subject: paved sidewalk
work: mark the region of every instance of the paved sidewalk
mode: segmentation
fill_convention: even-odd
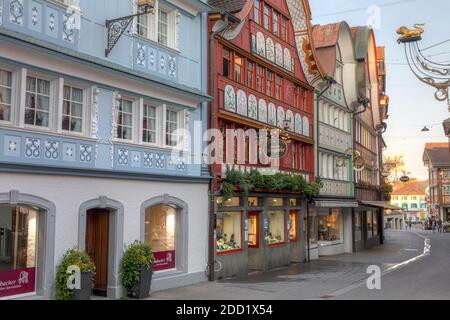
[[[414,232],[400,231],[387,231],[385,245],[354,254],[344,254],[332,257],[327,257],[310,263],[294,265],[264,273],[253,274],[245,278],[228,279],[217,282],[207,282],[192,286],[153,293],[150,299],[162,300],[166,299],[177,300],[271,300],[283,299],[288,300],[311,299],[326,299],[334,297],[342,290],[345,294],[345,289],[362,282],[368,278],[367,267],[371,265],[379,265],[382,271],[422,254],[424,249],[424,239]]]

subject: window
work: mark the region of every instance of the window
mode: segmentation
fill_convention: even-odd
[[[34,77],[27,77],[26,90],[25,120],[25,124],[30,125],[49,128],[50,106],[50,81],[45,80]]]
[[[155,261],[153,268],[154,271],[173,269],[176,267],[176,257],[177,213],[176,209],[174,207],[167,205],[156,205],[145,209],[145,243],[151,245]]]
[[[81,89],[66,85],[65,84],[63,91],[63,105],[62,130],[71,132],[82,133],[83,129],[83,90]]]
[[[300,99],[300,87],[298,85],[294,85],[294,108],[299,109],[300,109],[301,100]],[[322,103],[321,106],[323,105]]]
[[[270,20],[271,8],[269,6],[265,5],[264,6],[264,13],[263,22],[264,28],[270,31]]]
[[[342,214],[340,209],[326,209],[319,212],[319,241],[339,241],[343,240],[342,237]]]
[[[266,94],[270,96],[274,95],[273,94],[274,84],[274,73],[271,71],[267,70],[266,76],[267,74],[266,85]]]
[[[153,144],[157,143],[157,135],[156,128],[157,122],[156,124],[157,116],[157,108],[153,106],[146,104],[144,104],[143,109],[143,136],[142,138],[143,142],[147,143],[151,143]]]
[[[178,112],[173,110],[167,109],[166,112],[166,142],[165,142],[167,146],[177,146],[178,142],[178,135],[176,131],[178,128]]]
[[[362,241],[362,224],[361,213],[359,212],[355,212],[354,219],[354,227],[355,241]]]
[[[133,102],[125,99],[121,99],[119,105],[118,119],[117,126],[117,138],[124,140],[133,140]]]
[[[231,76],[231,51],[225,48],[223,50],[223,68],[222,75],[225,77],[230,78]]]
[[[167,46],[168,44],[168,13],[160,9],[158,11],[158,41],[159,43]]]
[[[265,70],[262,66],[258,65],[257,66],[257,74],[256,83],[257,91],[264,93],[265,79]]]
[[[216,244],[218,253],[226,253],[232,251],[240,250],[242,247],[242,212],[223,212],[220,218],[217,219],[216,226]]]
[[[151,38],[152,30],[151,16],[147,14],[148,15],[142,15],[137,17],[137,32],[139,35],[149,39]],[[144,12],[145,8],[144,6],[140,6],[138,10],[140,12]]]
[[[248,243],[249,248],[258,248],[259,246],[259,214],[257,213],[249,213],[249,220],[248,224],[249,230],[248,229],[249,234],[249,238]]]
[[[237,82],[242,83],[243,81],[244,65],[243,58],[240,56],[236,54],[234,56],[234,80]]]
[[[297,241],[298,237],[298,228],[297,223],[298,213],[295,211],[291,211],[289,215],[290,217],[290,221],[289,240],[292,241]]]
[[[306,146],[302,144],[299,150],[300,155],[299,153],[300,162],[299,166],[300,170],[306,170]]]
[[[246,79],[248,88],[249,87],[254,88],[255,84],[255,65],[253,62],[247,61],[247,77]]]
[[[218,197],[217,200],[217,204],[221,205],[225,207],[237,207],[241,206],[241,198],[239,197],[233,197],[227,201],[224,202],[224,201],[223,197]]]
[[[11,121],[11,115],[12,93],[12,73],[8,71],[2,70],[0,68],[0,121]]]
[[[373,237],[373,212],[371,211],[367,211],[367,236],[369,239]]]
[[[288,19],[287,19],[283,16],[281,20],[281,38],[286,41],[288,40]]]
[[[301,107],[300,105],[301,110],[308,111],[306,112],[310,112],[312,111],[308,108],[307,99],[307,92],[302,86],[301,91]]]
[[[283,198],[268,198],[267,201],[267,205],[270,207],[279,207],[283,206]]]
[[[272,26],[272,30],[275,35],[279,36],[279,31],[280,15],[277,11],[273,10],[273,17]]]
[[[255,0],[254,5],[254,21],[258,23],[259,24],[261,24],[261,9],[262,5],[260,0]]]
[[[281,100],[282,98],[282,94],[283,78],[280,76],[276,75],[275,80],[275,99]]]
[[[21,279],[22,272],[27,272],[29,282],[23,284],[18,288],[14,289],[14,286],[9,286],[3,285],[0,291],[0,297],[4,297],[7,295],[16,295],[35,291],[36,262],[37,258],[38,240],[39,212],[31,208],[20,206],[0,206],[0,278],[4,281]]]
[[[374,237],[378,236],[378,214],[379,213],[375,212],[373,214],[373,235]]]
[[[285,226],[284,211],[271,211],[268,213],[269,227],[268,231],[267,240],[269,245],[275,245],[280,244],[285,242]]]

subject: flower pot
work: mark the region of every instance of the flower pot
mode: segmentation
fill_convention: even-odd
[[[93,273],[94,272],[84,272],[82,273],[81,274],[81,288],[79,289],[74,289],[73,291],[72,300],[90,300],[92,293]]]
[[[152,278],[153,271],[152,270],[152,266],[148,267],[143,266],[141,269],[141,275],[139,281],[135,284],[134,289],[134,294],[131,298],[140,299],[144,299],[149,297]]]

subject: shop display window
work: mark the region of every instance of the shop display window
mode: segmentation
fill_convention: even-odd
[[[239,197],[233,197],[230,199],[226,201],[223,201],[223,197],[218,197],[217,200],[217,204],[224,207],[240,207],[241,205],[241,198]]]
[[[367,236],[369,239],[373,237],[373,212],[371,211],[367,211]]]
[[[268,198],[267,201],[267,205],[270,207],[278,207],[283,206],[283,198]]]
[[[217,252],[220,254],[234,251],[241,250],[242,246],[242,212],[225,212],[220,214],[220,217],[217,218],[216,227],[216,242]]]
[[[290,198],[292,199],[289,199],[290,206],[294,207],[298,206],[298,200],[294,198]]]
[[[270,212],[269,213],[269,227],[267,236],[267,240],[269,245],[275,245],[280,244],[285,242],[285,224],[284,211],[272,211]]]
[[[374,237],[378,236],[378,213],[374,212],[373,215],[373,235]]]
[[[248,229],[249,234],[249,238],[248,243],[249,248],[258,248],[259,246],[259,217],[258,213],[251,213],[250,212],[248,222],[249,220],[249,226],[248,224],[249,230]]]
[[[311,208],[310,208],[308,213],[309,217],[308,219],[309,239],[310,245],[316,245],[318,240],[318,220],[317,209]]]
[[[354,227],[355,237],[355,241],[362,241],[362,223],[361,214],[360,212],[356,212],[354,220]]]
[[[319,241],[339,241],[343,240],[342,237],[342,215],[341,210],[337,209],[333,209],[329,210],[328,209],[319,212]]]
[[[261,199],[257,197],[249,197],[248,200],[248,206],[251,207],[257,207],[261,206]]]
[[[289,215],[290,217],[290,221],[289,240],[292,241],[297,241],[298,233],[298,227],[297,223],[298,213],[295,211],[291,211]]]

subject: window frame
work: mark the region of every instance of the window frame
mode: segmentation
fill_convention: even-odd
[[[164,148],[175,149],[181,149],[183,148],[182,143],[182,138],[177,132],[176,135],[177,143],[174,145],[167,144],[167,136],[168,134],[173,135],[173,133],[168,133],[167,130],[167,112],[175,112],[177,121],[176,124],[177,126],[176,131],[183,129],[181,118],[182,111],[170,106],[164,105],[163,108],[164,115],[163,130],[163,139],[162,144]]]
[[[124,100],[130,101],[131,102],[132,114],[131,112],[132,118],[131,125],[132,123],[131,131],[132,135],[131,139],[124,139],[118,136],[119,125],[120,109],[120,105],[118,105],[116,123],[116,129],[115,127],[116,133],[116,139],[118,142],[125,143],[132,143],[130,144],[136,143],[136,116],[137,118],[136,103],[137,103],[136,98],[130,97],[131,96],[122,95],[119,103]]]
[[[20,88],[21,86],[17,84],[17,71],[7,66],[0,64],[0,71],[5,72],[9,72],[11,75],[11,85],[10,89],[11,93],[11,99],[9,107],[10,119],[8,120],[1,120],[0,118],[0,125],[12,125],[14,124],[17,117],[16,114],[17,110],[16,106],[18,105],[16,96],[17,92],[20,92]],[[1,88],[6,87],[0,85]],[[19,90],[16,89],[19,88]]]
[[[90,123],[91,119],[89,115],[90,114],[89,101],[89,96],[91,91],[88,87],[75,83],[77,82],[67,81],[61,77],[60,82],[60,86],[63,91],[59,90],[60,97],[58,102],[62,105],[58,116],[58,130],[62,133],[68,135],[83,136],[88,136],[90,133]],[[81,132],[71,131],[64,130],[62,125],[64,114],[64,87],[67,86],[81,90],[83,94],[82,105],[82,128]]]
[[[266,86],[266,70],[262,65],[258,64],[256,66],[256,91],[261,92],[259,93],[265,94]],[[261,79],[261,90],[259,90],[258,85],[258,80]],[[259,72],[261,69],[262,73],[260,74]]]
[[[140,135],[139,133],[140,139],[140,143],[145,146],[149,146],[156,147],[160,145],[161,137],[161,123],[162,125],[161,116],[161,112],[162,106],[159,106],[156,104],[142,98],[142,102],[141,115],[139,118],[140,124]],[[144,119],[145,121],[144,111],[145,107],[150,107],[155,108],[155,140],[154,144],[153,142],[144,141],[144,132],[147,131],[151,131],[144,128]]]
[[[256,73],[255,69],[256,63],[248,60],[246,62],[246,83],[247,87],[249,87],[253,89],[255,89],[255,83]]]

